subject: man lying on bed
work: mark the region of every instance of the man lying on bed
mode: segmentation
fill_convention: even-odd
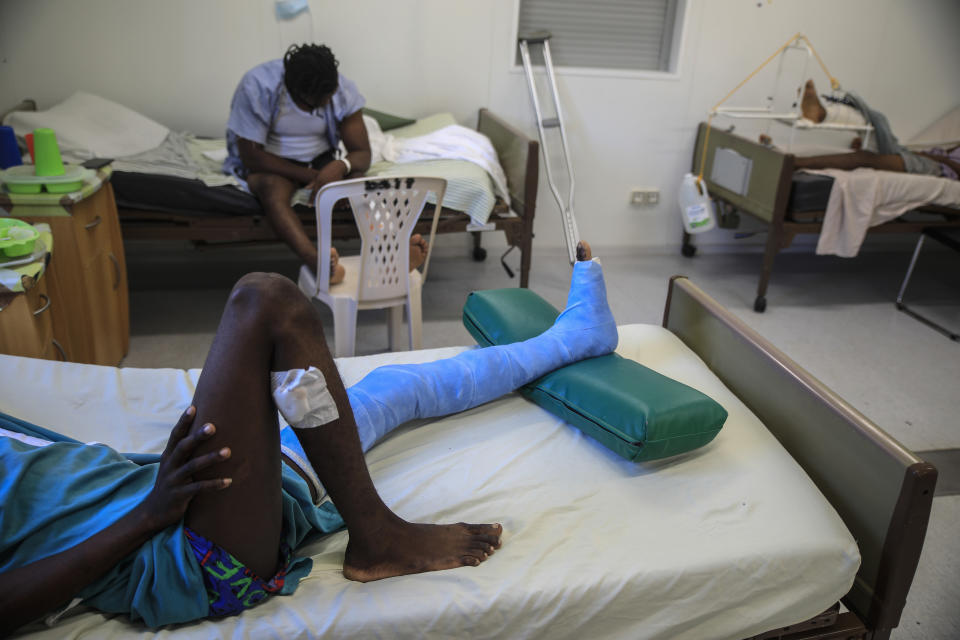
[[[273,594],[290,594],[311,568],[311,560],[292,553],[311,531],[331,532],[345,526],[349,536],[343,571],[346,578],[360,581],[481,564],[501,545],[500,524],[424,525],[403,521],[381,502],[362,455],[390,430],[413,419],[446,415],[487,402],[568,363],[611,352],[617,344],[617,328],[607,305],[602,270],[584,245],[579,246],[566,309],[547,332],[523,342],[466,351],[452,358],[418,365],[391,365],[376,369],[350,389],[345,389],[326,345],[318,313],[292,282],[278,275],[251,274],[241,279],[231,294],[196,388],[193,402],[175,426],[159,461],[138,466],[105,445],[80,443],[0,414],[0,561],[0,636],[65,604],[83,603],[105,612],[123,613],[152,627],[238,613]],[[278,428],[277,409],[292,427]]]
[[[322,45],[291,46],[283,58],[258,65],[244,75],[234,93],[226,132],[228,155],[222,169],[244,180],[260,201],[279,237],[312,269],[316,268],[318,252],[316,243],[310,240],[290,203],[292,195],[298,188],[306,186],[313,192],[330,182],[364,175],[371,163],[371,151],[361,112],[365,100],[353,82],[337,72],[338,62],[329,48]],[[427,242],[417,233],[411,239],[410,268],[415,269],[424,262]],[[341,282],[345,275],[335,250],[331,250],[331,284]],[[336,158],[341,139],[347,151],[345,156]]]
[[[834,168],[845,170],[860,168],[869,168],[886,171],[903,172],[957,179],[960,172],[960,147],[935,152],[912,152],[900,144],[892,132],[887,119],[883,114],[871,109],[857,94],[847,93],[845,99],[849,104],[842,102],[824,104],[819,100],[813,81],[809,80],[806,84],[801,103],[802,115],[817,124],[826,121],[841,121],[845,123],[861,125],[868,123],[873,126],[878,149],[877,153],[860,149],[859,138],[854,140],[855,151],[848,153],[795,158],[795,168],[820,169]]]

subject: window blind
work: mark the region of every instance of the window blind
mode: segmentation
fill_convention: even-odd
[[[550,48],[554,67],[578,67],[608,69],[649,70],[669,70],[677,0],[520,0],[518,34],[546,31],[551,32]],[[533,64],[542,64],[539,47],[531,47]],[[516,57],[517,64],[521,64],[519,52]]]

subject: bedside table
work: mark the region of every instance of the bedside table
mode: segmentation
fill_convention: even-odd
[[[53,336],[68,361],[116,366],[129,349],[129,304],[125,258],[112,187],[109,182],[112,169],[108,166],[101,169],[76,192],[65,194],[15,194],[0,192],[0,215],[15,217],[32,224],[40,222],[49,224],[56,247],[45,276]]]
[[[0,353],[36,358],[66,360],[65,351],[53,336],[51,308],[52,303],[47,291],[45,273],[52,253],[52,235],[48,225],[39,225],[40,241],[44,249],[34,254],[33,259],[26,263],[6,257],[0,257]]]

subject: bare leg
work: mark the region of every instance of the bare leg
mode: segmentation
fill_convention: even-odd
[[[349,402],[325,341],[319,315],[291,281],[278,275],[252,274],[241,279],[231,295],[195,394],[196,420],[213,423],[219,431],[202,446],[209,451],[229,446],[233,456],[216,468],[216,475],[234,478],[230,490],[195,498],[187,513],[186,524],[231,552],[262,578],[274,574],[278,560],[281,520],[279,433],[268,372],[314,367],[321,371],[338,408],[339,419],[318,428],[296,430],[311,463],[345,520],[350,536],[345,576],[362,580],[480,563],[500,545],[501,525],[460,524],[443,526],[411,524],[394,515],[380,499],[369,476]]]
[[[801,101],[801,110],[804,117],[816,123],[820,123],[825,119],[827,112],[820,102],[813,82],[812,80],[808,80],[805,85]]]
[[[852,170],[858,168],[869,168],[886,171],[905,172],[904,160],[899,154],[879,154],[863,150],[840,154],[795,158],[795,168],[800,169],[823,169],[832,168],[846,170]]]
[[[261,203],[271,223],[278,235],[311,270],[315,270],[318,258],[317,244],[306,234],[299,218],[290,204],[290,200],[297,187],[294,182],[282,176],[266,173],[255,173],[248,176],[248,184]],[[330,283],[335,284],[342,281],[345,275],[343,266],[339,264],[339,256],[335,249],[331,249],[331,260]]]

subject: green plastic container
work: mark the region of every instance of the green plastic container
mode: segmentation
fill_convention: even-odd
[[[62,176],[65,172],[64,167],[54,131],[48,128],[38,128],[33,131],[34,143],[35,170],[37,176]]]
[[[14,258],[32,254],[36,241],[39,237],[39,232],[30,224],[14,218],[0,218],[0,254],[10,258]]]

